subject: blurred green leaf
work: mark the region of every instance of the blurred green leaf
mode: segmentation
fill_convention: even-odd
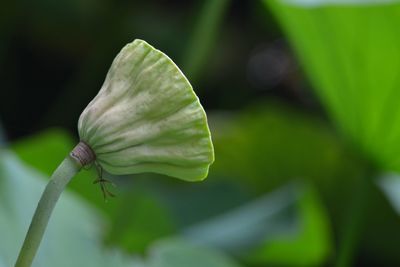
[[[311,186],[303,191],[297,204],[298,212],[298,231],[294,233],[288,232],[282,234],[274,238],[265,241],[263,245],[252,253],[251,260],[260,263],[268,263],[274,266],[278,265],[283,266],[320,266],[325,263],[332,252],[332,245],[330,225],[325,209],[322,205],[317,193]]]
[[[72,149],[76,142],[68,132],[55,128],[53,129],[49,129],[44,131],[17,141],[13,143],[11,147],[15,153],[19,156],[20,159],[33,166],[44,174],[50,176],[59,164]]]
[[[53,214],[33,266],[66,266],[136,266],[134,260],[116,251],[102,247],[100,237],[107,222],[97,211],[85,203],[75,195],[69,192],[64,192]],[[11,153],[5,150],[0,150],[0,230],[1,234],[0,251],[0,262],[7,266],[13,265],[28,227],[34,210],[45,185],[44,178],[37,172],[25,166]]]
[[[239,267],[239,265],[229,258],[220,252],[202,247],[196,246],[181,240],[168,239],[166,240],[160,241],[153,245],[149,252],[149,257],[147,263],[147,267]]]
[[[156,189],[154,193],[158,195],[163,203],[167,205],[173,214],[179,228],[185,228],[218,215],[234,208],[249,200],[252,196],[240,184],[233,181],[224,181],[218,180],[218,177],[213,176],[200,183],[184,183],[163,179],[147,186],[152,189]],[[168,185],[164,184],[168,181]]]
[[[113,222],[106,236],[106,242],[119,246],[130,252],[144,252],[151,242],[162,237],[173,234],[176,230],[176,225],[169,211],[153,193],[146,191],[143,187],[139,190],[135,190],[125,193],[123,199],[124,201],[119,205],[116,214],[112,215]]]
[[[363,162],[351,152],[348,148],[334,133],[327,123],[317,117],[279,103],[270,102],[246,110],[236,116],[218,118],[210,115],[210,122],[213,133],[216,155],[216,160],[211,169],[211,175],[222,175],[227,177],[239,179],[241,183],[258,192],[265,192],[296,178],[300,178],[313,181],[324,188],[327,193],[336,184],[338,179],[346,179],[350,177],[359,176],[364,167]]]
[[[235,208],[196,224],[188,228],[183,231],[183,236],[195,243],[214,247],[239,254],[243,254],[250,249],[260,244],[266,239],[272,238],[280,233],[295,232],[296,217],[294,207],[297,191],[294,186],[287,186],[283,188]]]
[[[300,186],[296,184],[281,189],[231,211],[187,229],[183,233],[186,238],[192,242],[218,248],[235,253],[248,259],[250,262],[263,265],[267,264],[283,266],[317,266],[325,262],[332,251],[331,229],[327,214],[315,190],[309,186]]]
[[[303,65],[308,77],[331,115],[342,131],[358,148],[362,154],[381,169],[392,171],[400,171],[400,110],[397,105],[400,95],[398,75],[400,71],[400,21],[398,17],[400,13],[400,4],[396,1],[389,2],[385,1],[313,1],[316,5],[308,5],[313,2],[294,0],[290,1],[274,0],[264,0],[265,5],[271,7],[287,34]]]

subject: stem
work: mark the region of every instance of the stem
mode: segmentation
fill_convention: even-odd
[[[199,1],[203,5],[201,10],[200,15],[197,19],[193,34],[190,38],[186,51],[185,57],[182,59],[186,59],[183,63],[183,68],[187,77],[189,77],[192,82],[196,82],[201,74],[207,67],[208,58],[211,51],[216,42],[221,24],[231,1],[229,0],[210,0],[206,1]]]
[[[80,142],[66,158],[62,162],[54,172],[43,193],[36,209],[17,260],[15,266],[16,267],[29,267],[32,263],[41,241],[51,215],[56,203],[65,187],[70,181],[80,170],[84,166],[91,163],[95,159],[95,155],[88,145],[82,142]]]
[[[23,245],[20,251],[15,267],[26,267],[31,266],[34,257],[40,244],[51,214],[58,199],[65,187],[72,178],[74,176],[78,173],[81,168],[73,159],[67,156],[55,171],[52,176],[45,189],[39,202],[32,220]]]
[[[364,227],[363,223],[367,212],[368,188],[368,178],[360,177],[360,181],[358,181],[358,185],[356,188],[354,199],[349,208],[349,214],[347,214],[346,223],[344,227],[343,234],[340,247],[338,252],[338,256],[334,267],[347,267],[352,266],[355,254],[359,241],[361,235]]]

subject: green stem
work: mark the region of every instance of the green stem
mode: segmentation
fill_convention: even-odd
[[[355,256],[359,241],[360,237],[362,234],[365,218],[367,211],[367,204],[369,187],[369,178],[361,177],[357,184],[356,189],[352,203],[350,203],[349,212],[347,215],[346,222],[342,234],[342,240],[341,240],[337,258],[336,260],[335,267],[348,267],[353,265],[354,256]]]
[[[230,3],[230,0],[210,0],[206,1],[199,1],[203,6],[195,25],[193,33],[189,40],[185,55],[183,58],[183,69],[190,80],[194,83],[196,83],[201,73],[208,65],[209,55],[213,47],[218,36],[218,32]]]
[[[80,171],[81,167],[74,159],[69,156],[67,156],[55,171],[52,176],[45,189],[39,202],[32,220],[28,231],[18,257],[15,267],[30,267],[41,241],[53,209],[62,192],[71,179]]]

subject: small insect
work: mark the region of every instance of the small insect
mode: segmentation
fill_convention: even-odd
[[[104,178],[103,177],[103,170],[101,166],[96,162],[95,163],[96,169],[98,174],[98,178],[94,181],[93,180],[93,184],[99,184],[102,192],[103,194],[104,200],[107,200],[107,197],[115,197],[115,195],[108,190],[106,186],[107,182],[108,183],[115,187],[115,184],[108,180]]]

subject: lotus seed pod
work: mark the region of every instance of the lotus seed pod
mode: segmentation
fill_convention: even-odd
[[[213,147],[205,113],[188,80],[170,58],[160,51],[155,49],[143,40],[136,40],[124,47],[114,60],[103,85],[97,96],[92,100],[79,117],[78,128],[80,139],[92,149],[100,166],[108,172],[115,175],[148,172],[159,173],[189,181],[201,180],[207,177],[209,166],[214,160]]]

